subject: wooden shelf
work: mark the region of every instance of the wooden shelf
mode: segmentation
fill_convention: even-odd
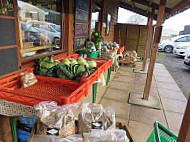
[[[15,17],[3,15],[0,15],[0,18],[5,19],[9,19],[7,20],[11,19],[9,20],[14,19],[15,21]]]
[[[23,53],[24,52],[28,52],[40,50],[45,49],[52,48],[52,45],[48,45],[44,46],[40,46],[29,48],[25,48],[24,50],[24,48],[20,51]]]

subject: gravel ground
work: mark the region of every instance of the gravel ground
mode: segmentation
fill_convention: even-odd
[[[160,55],[164,58],[159,58],[157,59],[157,63],[161,63],[165,65],[165,66],[177,83],[178,85],[181,89],[186,97],[187,98],[188,98],[190,91],[190,69],[187,69],[183,64],[184,59],[181,57],[173,56],[175,55],[167,53],[161,52],[158,54]]]

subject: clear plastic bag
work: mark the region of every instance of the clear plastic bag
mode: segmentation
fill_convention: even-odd
[[[34,74],[32,73],[21,73],[20,81],[21,85],[22,88],[26,88],[35,84],[38,82]]]
[[[34,137],[33,142],[83,142],[82,135],[74,134],[76,135],[72,135],[65,138],[62,138],[58,136],[54,136],[44,135],[34,135]]]
[[[115,111],[113,107],[111,107],[111,106],[104,110],[101,104],[96,104],[84,103],[82,107],[82,110],[80,114],[79,113],[78,127],[78,131],[79,133],[90,132],[92,128],[93,129],[98,129],[105,130],[109,128],[115,128]]]
[[[103,130],[91,130],[93,131],[89,133],[85,133],[83,134],[84,138],[84,142],[129,142],[129,140],[126,135],[126,132],[124,130],[116,129],[109,129],[105,131]]]
[[[35,106],[35,109],[38,110],[38,116],[40,119],[40,120],[46,127],[43,128],[45,129],[50,128],[54,128],[59,129],[59,135],[65,137],[70,135],[75,134],[75,123],[74,110],[80,105],[78,104],[74,104],[68,105],[58,106],[56,102],[52,102],[44,101],[46,102],[42,102]],[[40,130],[43,131],[44,133],[44,130]]]

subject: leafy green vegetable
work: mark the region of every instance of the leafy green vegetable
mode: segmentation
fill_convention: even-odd
[[[103,38],[100,34],[99,32],[93,32],[91,36],[91,41],[94,42],[96,48],[100,47],[99,46],[99,43],[102,42],[103,42]]]
[[[89,68],[93,68],[97,67],[97,65],[96,61],[90,60],[92,61],[89,61],[87,62],[89,66]]]
[[[69,59],[65,59],[64,61],[60,63],[62,66],[63,66],[67,65],[65,66],[70,66],[71,62],[70,63]]]
[[[40,75],[49,76],[54,76],[56,75],[55,70],[56,70],[56,66],[58,63],[58,61],[55,61],[54,63],[53,58],[52,56],[48,57],[41,58],[37,61],[35,69],[35,73]]]
[[[58,68],[58,69],[57,73],[58,77],[63,78],[67,78],[72,80],[74,78],[74,74],[69,70],[67,66],[61,66],[61,64]]]
[[[36,63],[35,68],[35,73],[41,75],[47,76],[56,77],[64,79],[68,79],[78,81],[80,81],[81,77],[87,77],[96,70],[96,67],[97,65],[95,61],[86,61],[85,59],[81,58],[77,60],[75,59],[71,59],[73,60],[66,59],[62,62],[57,61],[53,61],[53,58],[51,56],[49,57],[40,58]]]

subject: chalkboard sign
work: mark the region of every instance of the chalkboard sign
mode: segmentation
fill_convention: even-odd
[[[87,36],[88,32],[88,24],[78,23],[76,23],[75,26],[75,36]]]
[[[14,7],[13,0],[0,0],[0,15],[8,16],[12,16],[13,18],[14,14]]]
[[[82,9],[86,11],[88,11],[89,5],[89,0],[76,0],[76,7],[80,9]]]
[[[89,0],[75,0],[76,3],[75,8],[75,35],[74,48],[76,49],[84,47],[84,44],[88,36],[88,28],[89,12]]]
[[[13,72],[17,70],[18,70],[17,49],[18,48],[9,48],[11,49],[0,50],[0,76],[8,73]]]
[[[76,10],[75,21],[77,23],[87,23],[88,21],[88,12],[77,8]]]
[[[16,32],[15,27],[16,29],[15,24],[15,20],[1,19],[0,17],[0,46],[5,46],[16,45]]]

